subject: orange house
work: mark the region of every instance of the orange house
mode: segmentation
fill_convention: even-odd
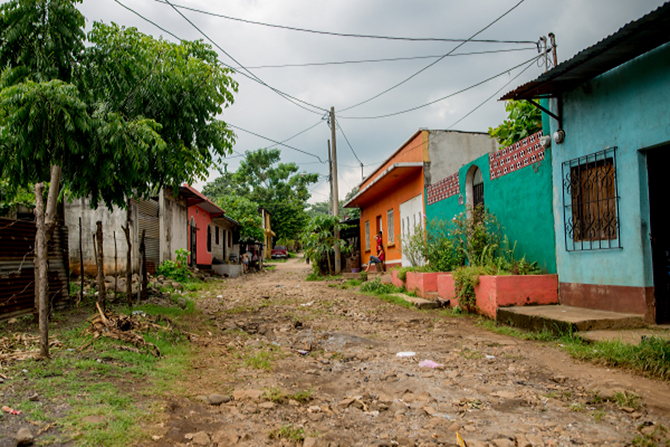
[[[378,168],[363,181],[359,187],[359,192],[344,207],[357,207],[361,209],[360,225],[361,259],[363,263],[367,263],[371,255],[376,255],[375,235],[382,230],[382,238],[386,254],[386,265],[390,267],[402,265],[403,257],[401,244],[402,238],[413,234],[416,229],[424,227],[423,216],[424,162],[428,161],[428,131],[419,130]]]
[[[360,226],[361,260],[365,265],[371,256],[376,254],[375,234],[382,230],[382,240],[385,248],[387,266],[409,266],[411,262],[403,251],[403,244],[416,232],[425,230],[425,209],[424,192],[426,187],[458,172],[460,167],[486,153],[495,151],[496,143],[487,133],[449,130],[435,130],[421,129],[415,133],[379,167],[360,184],[358,192],[344,207],[361,208]]]

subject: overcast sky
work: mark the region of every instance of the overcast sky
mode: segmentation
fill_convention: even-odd
[[[349,110],[345,109],[380,93],[437,60],[433,58],[367,63],[271,68],[259,66],[443,55],[453,50],[460,43],[439,41],[403,41],[330,36],[259,26],[182,9],[183,14],[238,62],[219,50],[221,60],[232,66],[243,65],[269,86],[323,109],[335,107],[339,123],[368,175],[419,128],[483,131],[500,123],[505,116],[503,103],[496,101],[501,94],[539,75],[545,68],[535,62],[517,78],[512,79],[528,65],[503,73],[538,54],[533,43],[465,43],[453,52],[464,53],[513,49],[518,51],[446,57],[407,82],[369,102]],[[174,4],[243,19],[309,29],[345,33],[393,36],[468,39],[517,4],[519,0],[237,0],[220,1],[190,0],[169,0]],[[559,63],[661,5],[663,0],[526,0],[475,38],[479,39],[535,42],[541,36],[553,31],[557,37]],[[327,142],[331,134],[322,112],[307,105],[308,111],[295,105],[268,88],[235,73],[240,88],[234,104],[220,117],[225,121],[277,141],[282,141],[317,123],[316,127],[286,143],[315,156],[282,147],[282,160],[298,163],[303,171],[321,173],[320,182],[313,189],[312,202],[328,200],[327,165],[317,159],[327,160]],[[176,40],[112,0],[84,0],[80,7],[87,20],[87,27],[98,21],[136,27],[144,33]],[[117,0],[183,39],[207,39],[169,5],[155,0]],[[358,162],[339,131],[337,137],[340,199],[361,181],[361,170]],[[229,169],[235,170],[242,152],[272,145],[266,140],[236,129],[237,141],[234,152],[228,161]],[[500,73],[504,75],[468,91],[411,112],[380,119],[361,119],[405,110],[451,94]],[[455,123],[492,94],[492,98],[465,119]],[[211,178],[217,173],[213,166]]]

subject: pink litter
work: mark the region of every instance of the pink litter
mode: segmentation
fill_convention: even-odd
[[[445,365],[436,362],[431,360],[421,360],[423,361],[419,362],[419,367],[423,367],[435,369],[439,368],[443,368]]]

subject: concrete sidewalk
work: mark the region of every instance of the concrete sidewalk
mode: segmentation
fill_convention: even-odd
[[[642,315],[620,313],[561,305],[540,305],[538,306],[516,306],[499,308],[497,312],[497,321],[508,325],[536,331],[547,330],[560,333],[571,332],[581,332],[603,330],[616,330],[640,328],[647,327]]]

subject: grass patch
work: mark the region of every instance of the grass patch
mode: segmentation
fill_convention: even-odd
[[[626,344],[619,341],[601,341],[589,343],[576,336],[567,335],[559,338],[562,347],[572,356],[578,359],[591,361],[609,366],[621,367],[641,372],[647,375],[665,380],[670,380],[670,342],[656,337],[644,338],[639,345]]]
[[[318,273],[312,272],[306,276],[306,281],[327,281],[340,280],[342,279],[342,275],[322,275]]]
[[[556,335],[550,331],[546,330],[539,332],[531,331],[527,331],[509,326],[499,324],[495,321],[483,318],[481,318],[475,323],[479,326],[499,334],[510,336],[521,339],[526,340],[549,341],[553,341],[557,339]]]
[[[92,313],[90,302],[85,302],[87,312],[78,309],[58,314],[50,330],[52,338],[60,341],[62,347],[52,349],[52,359],[48,361],[28,360],[9,366],[5,373],[14,378],[11,392],[4,396],[3,404],[22,410],[30,420],[39,422],[44,425],[54,423],[57,431],[49,431],[37,439],[39,443],[72,443],[79,446],[123,446],[135,444],[146,436],[141,430],[141,423],[154,417],[151,398],[175,389],[176,383],[190,363],[192,351],[186,337],[177,330],[167,331],[152,329],[147,333],[142,334],[146,341],[156,344],[163,355],[159,358],[143,351],[137,352],[119,349],[127,345],[123,342],[102,337],[91,341],[91,335],[86,332],[90,323],[85,319]],[[178,305],[176,300],[165,305],[145,304],[134,307],[118,306],[112,309],[116,313],[128,313],[133,310],[140,310],[149,315],[167,317],[176,323],[197,312],[191,300],[184,307]],[[38,393],[39,401],[25,400],[25,396]],[[82,352],[78,349],[90,343]]]
[[[268,371],[272,369],[272,364],[280,355],[279,348],[273,345],[271,345],[259,349],[249,354],[243,358],[244,365],[251,368]]]
[[[286,402],[292,400],[296,401],[300,403],[305,403],[311,401],[314,393],[312,389],[298,391],[293,393],[288,393],[278,388],[268,388],[264,393],[262,397],[267,400],[276,403],[281,404]]]
[[[297,442],[302,442],[305,438],[305,430],[301,427],[296,427],[289,424],[281,427],[270,432],[269,437],[271,439],[285,439]]]

